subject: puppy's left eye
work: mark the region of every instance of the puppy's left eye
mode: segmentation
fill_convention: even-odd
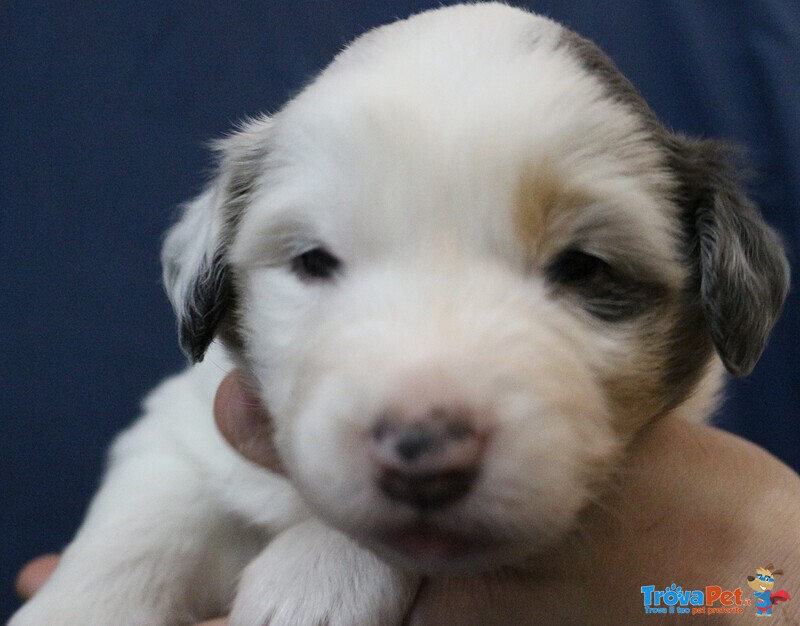
[[[548,278],[552,281],[564,285],[577,285],[593,279],[603,275],[609,275],[614,271],[609,264],[597,257],[578,250],[566,250],[548,267]]]
[[[627,319],[644,311],[655,304],[663,294],[663,288],[659,284],[638,280],[625,272],[621,271],[602,259],[578,249],[569,249],[562,252],[547,268],[546,275],[548,280],[558,291],[578,298],[584,309],[599,319],[612,322]]]
[[[291,262],[291,269],[297,276],[305,280],[315,280],[319,281],[332,279],[341,266],[340,260],[326,249],[322,247],[316,247],[294,257]]]

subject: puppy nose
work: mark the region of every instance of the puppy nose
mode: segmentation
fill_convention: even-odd
[[[410,423],[398,417],[384,416],[378,420],[372,431],[373,455],[378,465],[378,486],[384,494],[391,498],[422,509],[435,508],[455,501],[468,493],[478,474],[481,456],[481,442],[477,431],[462,413],[437,409],[431,412],[423,419]]]

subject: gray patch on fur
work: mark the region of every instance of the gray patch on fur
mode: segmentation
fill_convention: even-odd
[[[193,363],[201,362],[206,351],[216,334],[218,326],[226,313],[233,298],[228,266],[224,261],[224,252],[220,250],[210,259],[205,259],[194,281],[184,313],[181,317],[179,325],[179,342],[183,351]]]
[[[596,44],[572,31],[564,28],[558,45],[568,50],[581,64],[588,73],[598,78],[605,88],[607,96],[627,107],[641,119],[645,127],[659,134],[664,130],[645,100],[633,85],[619,70],[611,59]]]
[[[763,352],[769,335],[782,310],[789,287],[790,269],[779,237],[765,222],[759,211],[740,188],[736,171],[732,164],[735,155],[731,148],[716,142],[691,140],[673,135],[670,139],[669,163],[680,183],[677,200],[683,211],[683,219],[693,270],[693,278],[705,316],[708,331],[724,364],[733,375],[742,376],[750,373]]]

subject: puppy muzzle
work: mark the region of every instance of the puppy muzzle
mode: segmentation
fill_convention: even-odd
[[[392,500],[409,505],[423,512],[452,504],[467,495],[479,474],[485,437],[473,426],[470,411],[435,407],[415,420],[401,414],[385,414],[378,419],[372,431],[372,457],[376,467],[376,481],[381,492]]]

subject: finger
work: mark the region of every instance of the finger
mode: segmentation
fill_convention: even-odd
[[[27,600],[37,592],[50,576],[57,565],[60,557],[56,553],[39,557],[25,565],[18,575],[16,582],[16,591],[20,597]]]
[[[214,414],[219,431],[232,447],[250,461],[282,474],[285,472],[273,440],[274,431],[272,421],[256,393],[241,372],[234,371],[223,380],[217,391],[214,406]]]

